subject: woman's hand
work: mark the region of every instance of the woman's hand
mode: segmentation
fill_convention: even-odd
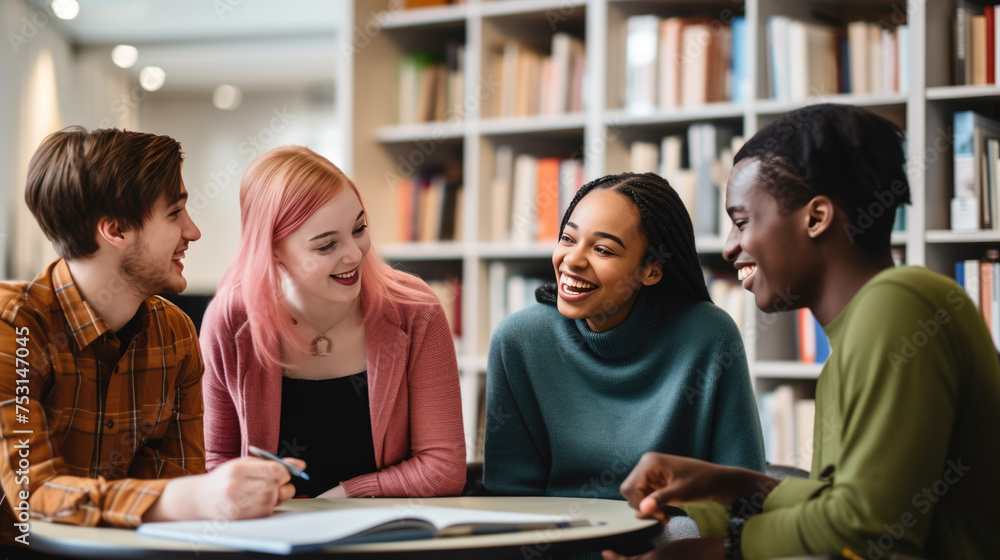
[[[317,496],[317,498],[335,499],[342,498],[347,498],[346,492],[342,486],[343,485],[339,485]]]
[[[738,499],[752,496],[755,492],[764,491],[764,496],[777,484],[776,480],[754,471],[732,467],[722,466],[695,459],[652,452],[646,452],[621,486],[620,492],[633,508],[637,509],[641,518],[654,518],[664,522],[669,519],[661,509],[669,505],[673,506],[706,501],[714,501],[728,508]]]
[[[647,553],[631,557],[626,557],[608,549],[602,552],[604,560],[666,560],[670,559],[687,560],[722,560],[724,556],[724,545],[725,539],[719,538],[709,538],[707,539],[685,539],[674,541]]]

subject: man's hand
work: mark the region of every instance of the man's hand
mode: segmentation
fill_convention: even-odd
[[[608,549],[602,552],[604,560],[666,560],[670,559],[685,560],[722,560],[724,556],[724,539],[718,538],[708,539],[684,539],[671,542],[650,552],[628,558]]]
[[[229,461],[207,474],[178,478],[170,481],[159,498],[143,517],[143,521],[159,521],[201,519],[221,519],[232,520],[264,517],[270,515],[278,504],[294,496],[294,486],[289,482],[291,475],[285,467],[275,462],[249,456]],[[288,462],[299,468],[305,469],[305,461],[288,457]]]
[[[714,501],[728,508],[738,499],[751,496],[755,492],[774,487],[778,481],[757,472],[733,467],[722,466],[695,459],[652,452],[646,452],[620,487],[621,494],[642,518],[655,518],[665,522],[668,518],[661,509],[668,505],[674,506],[705,501]]]

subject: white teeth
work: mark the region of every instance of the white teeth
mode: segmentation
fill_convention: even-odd
[[[598,287],[593,284],[583,281],[572,278],[564,274],[561,279],[561,284],[567,287],[567,288],[571,287],[575,288],[590,289]],[[580,293],[567,290],[570,293]]]
[[[738,272],[738,280],[742,282],[756,271],[756,265],[751,265],[741,268]]]
[[[349,273],[341,274],[334,274],[333,276],[337,278],[346,279],[353,277],[356,274],[357,270],[357,268]]]

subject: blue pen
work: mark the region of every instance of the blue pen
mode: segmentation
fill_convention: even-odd
[[[311,478],[304,471],[292,465],[276,455],[251,445],[248,449],[250,454],[260,458],[272,460],[276,461],[283,465],[293,476],[297,476],[305,480],[309,480]]]

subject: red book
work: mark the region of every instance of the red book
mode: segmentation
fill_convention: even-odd
[[[988,84],[995,84],[995,11],[992,6],[986,6],[984,13],[986,20],[986,66],[987,78],[986,80]]]
[[[543,158],[538,160],[537,169],[537,187],[536,198],[538,226],[537,231],[537,241],[542,242],[555,241],[558,235],[558,230],[560,222],[559,209],[559,178],[560,160],[556,158]]]
[[[397,183],[397,208],[398,230],[396,241],[402,243],[411,242],[415,240],[414,231],[415,227],[414,220],[414,205],[415,187],[413,179],[409,178],[400,178]]]

